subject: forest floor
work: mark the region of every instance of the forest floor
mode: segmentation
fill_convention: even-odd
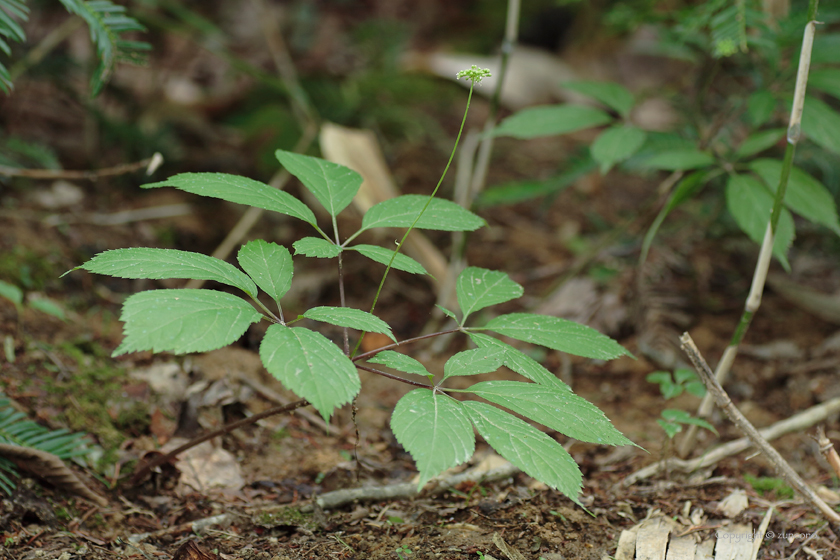
[[[103,250],[139,246],[162,247],[211,253],[243,213],[241,207],[168,189],[140,190],[145,178],[138,174],[72,186],[70,199],[60,198],[66,187],[32,181],[2,191],[0,223],[0,277],[58,301],[67,312],[65,321],[0,297],[0,332],[11,340],[0,370],[0,389],[22,412],[51,428],[85,432],[103,451],[99,469],[72,467],[108,505],[96,505],[29,478],[20,480],[15,495],[2,497],[0,558],[168,559],[403,559],[601,559],[615,556],[620,534],[648,517],[672,518],[677,533],[707,541],[736,522],[756,529],[769,508],[775,509],[758,557],[790,558],[805,545],[829,558],[840,558],[837,534],[783,483],[765,458],[748,449],[691,474],[674,470],[624,484],[639,469],[675,455],[674,445],[656,421],[667,407],[695,412],[700,400],[686,393],[668,402],[645,376],[669,366],[650,358],[650,341],[674,364],[685,361],[673,341],[688,330],[711,365],[717,363],[741,316],[758,248],[720,219],[721,197],[697,197],[665,223],[642,273],[637,266],[640,242],[651,216],[642,201],[655,201],[659,176],[640,178],[613,172],[603,178],[594,173],[553,197],[476,210],[489,224],[468,237],[467,263],[504,271],[525,287],[525,298],[501,306],[504,311],[538,310],[583,322],[615,338],[635,355],[606,363],[543,352],[542,362],[601,410],[638,447],[610,448],[570,441],[556,432],[584,473],[583,508],[520,472],[492,481],[467,482],[435,494],[435,482],[414,498],[362,499],[326,510],[313,505],[313,498],[341,489],[409,483],[417,471],[388,428],[391,409],[408,387],[364,372],[355,415],[348,406],[337,412],[327,433],[311,413],[275,416],[220,437],[137,481],[129,475],[141,462],[205,432],[295,398],[263,369],[256,349],[263,332],[257,324],[231,347],[200,355],[180,356],[139,353],[110,358],[121,339],[120,304],[127,295],[153,287],[181,287],[182,281],[128,281],[78,271],[59,277]],[[840,396],[838,325],[769,287],[726,387],[739,409],[760,429]],[[376,310],[400,340],[420,335],[434,318],[435,293],[428,281],[393,272]],[[496,182],[551,173],[559,153],[569,153],[592,139],[582,134],[567,139],[497,140],[491,169]],[[387,145],[389,167],[405,192],[428,193],[446,162],[446,150],[429,138]],[[840,288],[836,254],[822,233],[806,232],[791,251],[791,281],[830,294]],[[782,436],[772,444],[836,508],[839,491],[808,428]],[[324,261],[295,257],[296,274],[287,315],[314,305],[338,305],[337,273]],[[249,143],[205,139],[192,148],[191,169],[247,173],[228,150],[249,151]],[[345,275],[348,306],[366,308],[382,271],[348,259]],[[281,216],[265,216],[248,235],[287,245],[307,234],[301,225]],[[177,204],[190,205],[186,215],[106,224],[99,218],[123,211]],[[711,418],[720,436],[701,430],[692,457],[701,457],[717,444],[743,437],[718,411]],[[414,347],[416,355],[434,372],[465,340]],[[41,81],[22,82],[6,106],[23,116]],[[41,120],[58,119],[60,94],[50,89]],[[730,519],[721,504],[737,490],[748,500]],[[205,129],[222,138],[230,125],[210,121],[214,109],[204,106]],[[454,109],[433,116],[448,133],[459,120]],[[482,126],[487,103],[476,101],[469,125]],[[431,240],[449,255],[450,234],[429,233]],[[840,439],[836,412],[826,422],[828,438]],[[480,440],[472,469],[490,454]],[[55,142],[73,152],[68,131]],[[351,216],[339,225],[350,232],[359,218]],[[155,180],[178,171],[164,167]]]

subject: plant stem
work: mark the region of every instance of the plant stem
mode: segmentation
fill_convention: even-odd
[[[405,345],[422,340],[436,337],[461,331],[461,329],[457,328],[447,330],[424,335],[404,340],[405,341],[390,344],[361,354],[355,355],[352,359],[354,362],[360,360],[365,359],[386,350],[399,346]]]
[[[745,303],[744,311],[730,341],[715,371],[715,378],[719,384],[725,383],[728,374],[738,352],[738,348],[746,333],[753,317],[759,308],[770,263],[780,217],[796,147],[801,134],[801,121],[816,23],[814,19],[817,10],[818,0],[809,0],[809,20],[805,27],[798,69],[793,102],[787,133],[787,142],[779,184],[776,190],[773,208],[756,265],[749,294]],[[679,446],[679,455],[686,456],[693,448],[698,426],[690,426]],[[712,411],[712,395],[708,392],[698,409],[697,417],[706,418]]]
[[[356,364],[355,367],[387,378],[405,383],[411,385],[432,390],[434,387],[430,385],[411,380],[373,368],[369,366]]]
[[[472,80],[465,109],[461,124],[447,163],[438,182],[423,208],[409,228],[405,232],[389,262],[383,275],[375,295],[369,312],[372,314],[375,308],[383,288],[386,279],[396,256],[400,251],[406,239],[430,204],[438,191],[445,177],[452,162],[465,126],[465,124],[471,101],[472,94],[475,87],[475,81]],[[353,357],[360,347],[366,332],[362,332],[356,345],[350,356]]]

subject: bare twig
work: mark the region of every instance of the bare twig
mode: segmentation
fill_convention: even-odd
[[[314,502],[323,509],[333,509],[352,502],[372,500],[378,501],[412,497],[419,494],[417,483],[409,482],[387,486],[344,489],[319,495]],[[477,482],[488,482],[505,479],[517,473],[520,469],[509,463],[487,471],[478,472],[472,469],[453,476],[433,480],[434,486],[427,491],[430,494],[439,494],[468,481]],[[315,506],[302,506],[301,511],[311,511]]]
[[[685,473],[690,473],[716,464],[723,459],[742,452],[753,446],[748,438],[744,437],[721,445],[693,460],[683,460],[674,458],[652,464],[631,474],[623,480],[622,486],[626,487],[664,471],[677,471]],[[840,398],[836,398],[810,408],[780,422],[759,430],[762,437],[770,441],[789,433],[803,431],[818,423],[823,422],[831,416],[840,412]]]
[[[234,374],[238,380],[246,384],[262,396],[278,405],[284,406],[291,404],[291,400],[280,394],[270,388],[243,374]],[[307,410],[300,410],[297,414],[312,424],[328,432],[330,431],[330,426],[320,417]]]
[[[76,170],[23,169],[0,165],[0,176],[15,177],[22,177],[34,179],[56,180],[61,179],[77,179],[94,181],[103,177],[122,175],[134,172],[140,169],[146,168],[149,175],[155,170],[150,168],[154,162],[156,167],[162,162],[162,158],[158,152],[151,157],[136,162],[95,170],[86,171]]]
[[[833,525],[840,527],[840,515],[836,512],[814,493],[788,463],[767,441],[733,404],[705,361],[688,333],[684,333],[681,338],[682,348],[687,354],[701,378],[717,404],[730,419],[770,461],[779,475],[809,503],[826,517]]]
[[[817,431],[817,442],[820,448],[820,451],[833,470],[836,476],[840,477],[840,458],[833,444],[826,436],[822,426],[818,426]]]
[[[153,469],[170,461],[183,452],[204,442],[224,434],[241,427],[252,424],[262,419],[275,415],[293,411],[310,404],[307,400],[299,400],[284,406],[278,406],[224,426],[218,429],[196,438],[184,444],[164,455],[159,456],[150,461],[139,468],[130,479],[134,485],[145,476]]]

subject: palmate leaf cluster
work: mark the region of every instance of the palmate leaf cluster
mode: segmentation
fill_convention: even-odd
[[[107,0],[59,0],[67,11],[80,17],[85,21],[90,31],[91,39],[96,48],[99,63],[91,78],[92,95],[97,95],[108,80],[117,62],[144,63],[145,53],[151,46],[144,42],[124,39],[122,35],[128,32],[142,32],[146,29],[135,19],[127,15],[124,7]],[[26,3],[20,0],[0,0],[0,48],[7,56],[11,55],[10,41],[22,43],[26,40],[26,35],[18,21],[27,21],[29,13]],[[13,89],[12,79],[6,66],[0,61],[0,88],[7,94]]]
[[[9,400],[0,393],[0,444],[6,444],[32,448],[51,453],[64,460],[85,455],[89,452],[83,433],[71,433],[66,430],[50,430],[28,419],[24,413],[16,411],[10,404]],[[12,462],[0,456],[0,490],[9,494],[14,488],[14,484],[8,475],[18,476],[18,472]]]
[[[620,344],[590,328],[559,318],[517,312],[483,321],[481,310],[520,297],[524,289],[503,273],[469,266],[456,281],[459,313],[444,309],[476,347],[453,355],[437,378],[418,361],[394,350],[396,343],[366,357],[369,365],[382,364],[397,371],[428,377],[430,385],[407,393],[396,405],[390,425],[396,437],[415,459],[420,473],[420,487],[446,469],[470,459],[475,445],[474,429],[503,456],[533,476],[578,502],[582,478],[573,460],[557,441],[509,411],[579,440],[608,445],[631,444],[597,408],[580,397],[536,361],[491,334],[605,361],[628,353]],[[295,318],[283,317],[282,300],[293,282],[293,255],[285,246],[255,239],[243,245],[236,256],[240,268],[222,260],[190,252],[148,248],[127,248],[103,252],[77,268],[123,278],[215,280],[239,295],[212,289],[155,289],[128,296],[122,310],[125,338],[113,355],[142,351],[185,353],[214,350],[237,340],[254,323],[264,319],[271,323],[258,349],[265,368],[288,388],[311,403],[326,420],[358,394],[362,385],[353,359],[317,330],[291,324],[303,318],[363,332],[381,333],[397,342],[388,324],[370,312],[343,307],[315,307]],[[215,173],[184,173],[143,188],[169,187],[278,212],[310,223],[316,234],[293,243],[294,255],[322,258],[363,258],[414,274],[428,274],[416,260],[383,247],[352,243],[363,232],[377,227],[416,228],[449,231],[472,231],[484,225],[484,219],[450,201],[415,195],[399,196],[371,207],[364,215],[360,229],[341,243],[335,217],[349,205],[361,185],[361,177],[350,169],[320,159],[278,150],[277,159],[309,190],[332,218],[333,237],[322,231],[311,209],[288,193],[244,177]],[[494,372],[504,366],[524,377],[523,381],[488,381],[475,383],[466,392],[487,402],[456,400],[446,382],[451,378]],[[257,297],[260,290],[277,305],[276,315]]]

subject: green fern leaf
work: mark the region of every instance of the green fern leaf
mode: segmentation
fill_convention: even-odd
[[[89,27],[92,41],[95,45],[100,62],[91,79],[92,96],[96,96],[110,77],[117,62],[122,61],[141,63],[145,61],[144,52],[150,49],[149,44],[142,42],[125,40],[120,37],[122,33],[134,31],[141,32],[147,29],[136,20],[126,15],[124,7],[113,3],[108,0],[60,0],[68,11],[81,17]]]
[[[64,429],[56,430],[50,430],[28,419],[25,414],[17,411],[10,406],[9,400],[0,395],[0,443],[32,448],[48,452],[64,460],[90,453],[82,433],[71,433]],[[17,470],[12,462],[0,456],[0,490],[10,494],[15,485],[8,475],[18,476]]]

